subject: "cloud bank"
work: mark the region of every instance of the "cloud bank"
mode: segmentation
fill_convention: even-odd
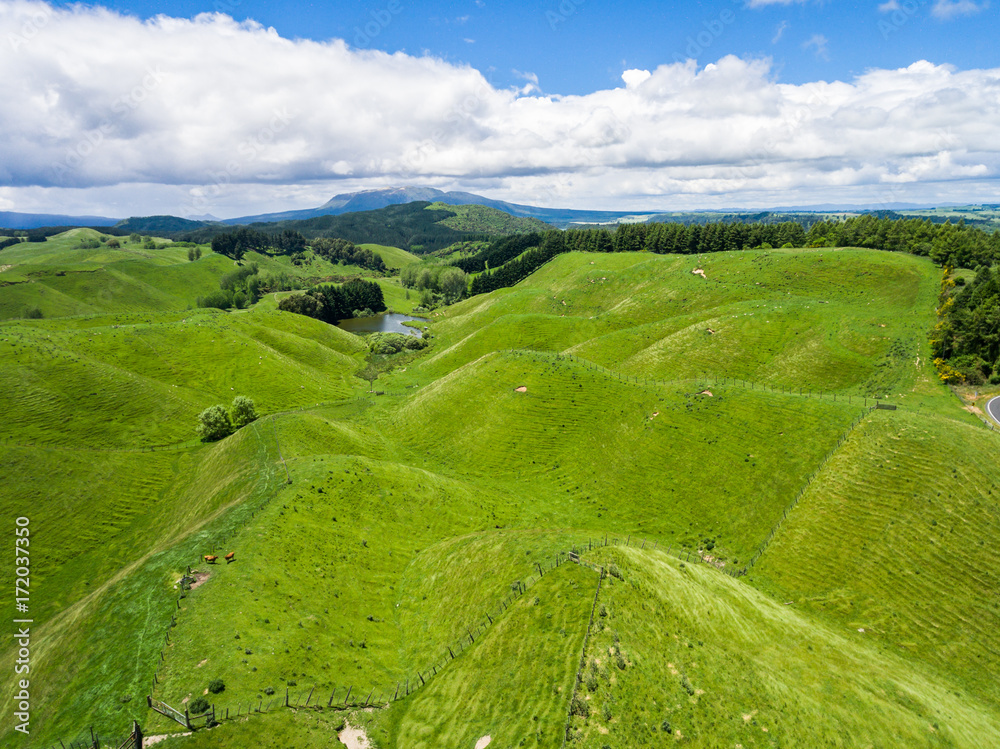
[[[871,70],[849,82],[777,83],[769,61],[726,57],[700,69],[694,61],[623,73],[623,86],[582,96],[541,95],[533,82],[517,90],[496,89],[478,70],[433,58],[353,49],[343,41],[288,40],[271,29],[212,13],[185,20],[161,16],[146,22],[94,7],[52,8],[44,3],[0,1],[0,182],[4,204],[59,189],[172,186],[192,203],[190,213],[207,213],[236,194],[326,195],[331,188],[407,184],[457,185],[527,202],[604,205],[647,199],[667,208],[679,196],[703,203],[802,202],[797,196],[884,194],[910,183],[986,186],[1000,174],[1000,70],[961,70],[920,61],[900,70]]]

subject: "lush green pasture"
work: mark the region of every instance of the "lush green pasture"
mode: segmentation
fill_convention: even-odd
[[[751,575],[751,581],[778,599],[793,600],[796,608],[850,630],[864,628],[866,639],[882,651],[912,658],[951,675],[966,695],[1000,706],[1000,692],[995,677],[1000,644],[998,586],[1000,582],[1000,466],[997,461],[1000,434],[937,415],[899,412],[874,416],[856,431],[822,472]]]
[[[376,244],[366,243],[358,245],[359,247],[370,250],[381,257],[386,266],[393,269],[399,269],[413,263],[421,261],[419,257],[405,250],[399,248]]]
[[[33,717],[31,746],[48,746],[60,739],[73,740],[92,724],[102,733],[123,732],[133,717],[146,721],[145,702],[176,607],[177,583],[185,568],[246,522],[252,511],[272,496],[278,485],[277,445],[263,421],[216,445],[158,453],[89,452],[52,449],[3,451],[4,492],[0,496],[0,507],[6,517],[29,516],[31,523],[31,612],[36,623],[32,626],[31,672]],[[16,648],[8,644],[0,654],[0,666],[13,673]],[[14,746],[13,727],[9,722],[0,733],[0,742]],[[15,691],[12,679],[3,686],[2,703],[9,706]]]
[[[363,340],[309,318],[278,311],[274,293],[239,314],[184,309],[199,283],[212,288],[233,262],[212,254],[188,263],[185,249],[76,251],[78,236],[0,254],[14,283],[0,288],[0,310],[37,304],[50,319],[0,322],[1,463],[0,507],[8,517],[31,516],[33,537],[33,736],[24,746],[47,747],[97,730],[120,734],[135,717],[154,734],[180,728],[145,710],[146,693],[180,708],[221,677],[227,688],[211,698],[222,710],[276,698],[370,692],[378,710],[350,712],[378,747],[469,746],[489,734],[495,746],[561,746],[574,689],[580,699],[569,725],[580,746],[982,746],[1000,742],[996,585],[1000,440],[936,382],[927,347],[940,273],[921,258],[860,250],[765,251],[682,257],[641,254],[563,254],[520,284],[434,312],[428,349],[382,365],[376,398],[356,375],[368,350]],[[342,713],[275,708],[163,746],[333,746]],[[538,579],[536,564],[605,535],[647,543],[585,551],[585,559],[618,568],[603,583],[580,682],[576,677],[598,574],[568,563]],[[238,394],[251,396],[264,418],[215,445],[194,441],[197,412]],[[349,272],[346,266],[249,255],[265,274],[284,272],[303,281]],[[741,567],[778,526],[774,539],[748,577],[732,578],[713,566],[681,564],[675,550],[702,551],[726,571]],[[418,302],[392,279],[380,279],[388,306],[406,313]],[[189,565],[201,584],[184,592],[177,583]],[[234,563],[206,565],[203,554],[231,552]],[[867,413],[875,394],[901,409]],[[392,688],[427,682],[388,706]],[[410,261],[402,252],[378,247],[390,265]],[[13,650],[0,651],[0,668],[12,668]],[[5,687],[0,704],[8,714],[14,692]],[[520,582],[530,588],[500,611]],[[786,507],[808,487],[784,522]]]
[[[863,408],[860,402],[784,395],[732,385],[688,382],[646,386],[629,382],[566,357],[502,353],[484,357],[423,388],[382,417],[381,432],[395,435],[421,459],[481,482],[501,486],[513,497],[530,497],[516,522],[523,527],[587,529],[591,534],[634,533],[698,549],[703,539],[714,539],[722,559],[746,561],[819,462]]]
[[[23,243],[0,252],[0,267],[6,267],[0,278],[0,320],[23,317],[27,309],[37,308],[45,318],[111,313],[184,310],[195,306],[197,298],[217,290],[220,278],[237,266],[232,259],[212,253],[209,246],[202,246],[203,257],[195,261],[188,261],[187,248],[166,246],[160,249],[144,249],[141,244],[130,244],[126,238],[118,238],[121,248],[82,249],[80,241],[97,239],[101,234],[90,229],[74,229],[53,237],[43,243]],[[289,257],[249,252],[242,263],[256,263],[264,276],[284,276],[307,287],[322,279],[369,274],[366,270],[355,266],[332,263],[308,251],[306,264],[294,265]],[[397,248],[376,245],[364,245],[382,256],[389,267],[396,268],[417,261],[417,257]]]
[[[411,699],[389,710],[373,724],[372,736],[387,746],[413,747],[472,746],[486,735],[498,746],[559,747],[598,578],[590,569],[568,564],[544,576],[526,595],[518,599],[493,627]]]
[[[164,315],[127,315],[32,323],[0,324],[0,384],[9,398],[7,417],[0,426],[0,438],[23,444],[135,448],[184,442],[195,438],[196,416],[203,409],[218,402],[228,405],[237,393],[251,397],[262,414],[351,396],[357,381],[352,375],[364,346],[357,337],[309,318],[274,311],[237,315],[212,311]]]
[[[686,565],[660,552],[619,547],[600,550],[590,558],[618,567],[623,579],[605,578],[579,689],[590,715],[571,719],[578,745],[597,748],[672,745],[765,747],[792,746],[883,747],[987,746],[1000,742],[1000,722],[993,704],[923,662],[882,647],[876,635],[823,618],[723,575],[705,565]]]
[[[434,328],[440,342],[425,366],[428,373],[438,377],[489,352],[508,347],[568,352],[630,375],[668,379],[723,374],[772,386],[875,395],[898,394],[913,386],[918,355],[926,363],[926,331],[933,326],[937,282],[928,264],[910,256],[862,250],[722,252],[703,256],[659,256],[642,253],[606,254],[572,253],[558,257],[519,285],[455,304]],[[691,273],[703,269],[705,277]]]

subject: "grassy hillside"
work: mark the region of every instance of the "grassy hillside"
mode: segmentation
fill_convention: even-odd
[[[589,716],[574,716],[569,725],[583,747],[683,744],[702,747],[841,746],[987,746],[1000,741],[1000,723],[993,705],[976,692],[969,692],[949,676],[884,646],[867,630],[820,618],[702,565],[686,565],[660,552],[632,548],[601,549],[595,560],[618,567],[622,580],[608,577],[602,587],[596,621],[588,646],[579,693],[587,704]]]
[[[594,749],[682,743],[697,746],[983,746],[1000,741],[1000,696],[993,680],[997,659],[997,439],[935,378],[927,347],[940,273],[925,259],[863,250],[781,250],[682,256],[562,254],[520,284],[433,312],[428,349],[382,364],[375,397],[354,373],[364,364],[364,340],[308,318],[277,311],[273,294],[248,312],[139,311],[139,287],[177,301],[214,255],[189,264],[181,248],[151,251],[151,258],[88,257],[53,242],[52,254],[3,271],[18,274],[72,301],[85,296],[64,283],[73,268],[89,268],[108,306],[62,318],[0,323],[0,386],[8,396],[0,433],[5,481],[0,506],[10,516],[32,516],[36,679],[32,747],[125,730],[133,717],[154,734],[181,728],[144,707],[147,693],[179,708],[203,694],[234,716],[217,728],[163,742],[168,749],[207,746],[332,746],[344,719],[365,729],[376,747],[470,746],[489,734],[494,746],[562,746],[564,737]],[[193,439],[197,412],[240,393],[253,397],[263,418],[221,442],[207,446]],[[416,303],[394,279],[380,279],[389,305],[406,312]],[[598,572],[563,562],[571,548],[608,571],[596,600]],[[233,551],[234,563],[205,565],[202,556]],[[261,258],[262,272],[279,272],[286,259]],[[179,581],[190,565],[199,584],[185,591]],[[730,576],[766,545],[747,576]],[[876,396],[899,411],[870,411]],[[11,668],[15,652],[7,645],[0,668]],[[213,678],[226,683],[220,694],[205,693]],[[379,247],[402,264],[409,253]],[[289,270],[306,281],[315,265]],[[113,272],[134,286],[116,288]],[[0,695],[8,713],[14,692]]]
[[[1000,583],[996,540],[1000,534],[1000,476],[995,456],[1000,445],[1000,434],[934,415],[905,413],[868,419],[827,466],[753,574],[754,582],[777,598],[796,601],[795,606],[820,618],[842,621],[852,628],[864,628],[868,640],[884,651],[911,656],[940,670],[953,673],[963,692],[998,706],[1000,695],[994,676],[1000,633],[995,625],[1000,608],[995,592]]]
[[[492,207],[475,204],[455,206],[442,203],[433,203],[425,208],[429,211],[447,211],[454,214],[439,223],[456,230],[475,233],[481,233],[500,236],[518,233],[527,233],[549,229],[552,227],[539,219],[514,216]]]
[[[0,320],[25,317],[27,310],[36,309],[46,318],[107,313],[177,311],[194,307],[198,298],[217,290],[220,279],[235,268],[234,260],[211,252],[208,246],[202,246],[203,257],[189,262],[187,246],[176,247],[160,242],[161,249],[145,249],[141,243],[130,243],[127,237],[117,238],[121,248],[82,248],[82,243],[99,239],[102,235],[92,229],[74,229],[50,238],[45,243],[23,243],[0,252]],[[324,279],[366,275],[371,272],[357,266],[334,264],[308,251],[304,265],[294,265],[289,257],[248,252],[243,264],[255,263],[263,276],[284,276],[306,288]],[[390,267],[397,268],[417,260],[416,256],[394,247],[365,245],[379,253]]]
[[[369,249],[378,254],[389,268],[398,269],[410,264],[421,261],[419,257],[413,254],[399,248],[375,244],[368,243],[359,245],[359,246],[365,249]]]

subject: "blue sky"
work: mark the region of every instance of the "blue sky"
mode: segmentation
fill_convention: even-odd
[[[595,208],[648,210],[844,203],[995,201],[1000,158],[1000,46],[994,43],[997,9],[987,0],[888,0],[865,3],[744,0],[709,3],[608,3],[595,0],[428,2],[286,3],[233,0],[76,4],[35,0],[0,0],[0,100],[21,105],[0,109],[0,210],[100,213],[119,216],[152,213],[230,216],[319,205],[335,193],[404,184],[468,190],[516,202]]]
[[[646,68],[694,57],[703,65],[727,54],[773,58],[778,79],[789,83],[850,78],[870,68],[900,68],[922,59],[965,69],[1000,66],[997,11],[986,3],[939,3],[932,0],[898,2],[899,11],[879,11],[879,2],[782,2],[751,4],[744,2],[604,2],[597,0],[534,2],[485,0],[465,2],[382,0],[375,2],[291,3],[254,0],[181,0],[173,2],[107,2],[104,6],[145,18],[166,12],[177,17],[221,10],[239,20],[251,18],[289,38],[344,39],[356,47],[432,55],[476,67],[499,87],[521,83],[517,72],[535,74],[544,93],[582,94],[617,85],[625,68]]]

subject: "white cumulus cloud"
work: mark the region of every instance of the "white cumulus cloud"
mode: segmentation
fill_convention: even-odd
[[[495,89],[478,70],[431,57],[353,49],[343,41],[289,40],[266,28],[214,13],[183,20],[164,16],[145,21],[82,4],[56,9],[42,3],[17,0],[0,4],[0,150],[2,204],[32,211],[44,206],[126,215],[156,210],[175,213],[229,215],[320,204],[335,192],[405,183],[467,189],[521,202],[598,207],[804,203],[903,188],[943,195],[950,190],[992,192],[1000,169],[1000,70],[959,70],[922,61],[899,70],[871,70],[849,81],[784,84],[777,82],[769,60],[726,57],[699,69],[695,61],[622,72],[623,86],[576,96],[543,95],[531,73],[521,89]]]
[[[989,7],[989,1],[977,2],[973,0],[935,0],[931,10],[933,16],[943,20],[948,20],[960,16],[974,15]]]

